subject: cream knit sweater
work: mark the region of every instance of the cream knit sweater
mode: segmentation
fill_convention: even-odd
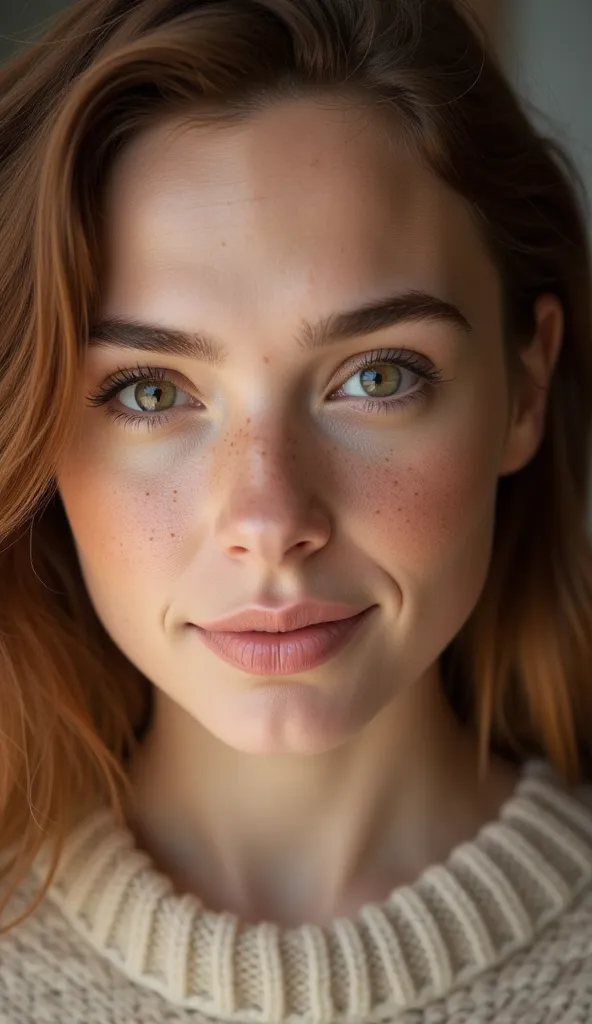
[[[413,884],[396,888],[385,902],[365,905],[354,918],[335,919],[330,926],[278,927],[271,923],[246,924],[231,914],[209,912],[194,895],[179,895],[144,853],[135,848],[131,832],[118,828],[107,809],[98,810],[75,829],[49,895],[31,916],[0,939],[0,1024],[209,1024],[223,1022],[270,1024],[366,1024],[377,1021],[410,1024],[587,1024],[592,1021],[592,785],[568,790],[546,761],[527,761],[516,789],[495,820],[483,827],[471,842],[456,846],[446,862],[426,869]],[[43,870],[44,854],[8,909],[12,920],[36,890],[35,874]]]

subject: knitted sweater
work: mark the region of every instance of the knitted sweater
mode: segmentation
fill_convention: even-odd
[[[568,789],[546,760],[527,761],[514,791],[495,819],[483,827],[471,841],[457,845],[445,862],[425,869],[413,884],[396,887],[384,902],[367,904],[352,918],[337,918],[328,926],[280,927],[269,922],[249,925],[230,913],[212,913],[192,894],[179,894],[146,854],[135,846],[131,832],[117,825],[108,808],[97,809],[73,830],[50,892],[30,917],[0,937],[0,1024],[239,1024],[369,1024],[382,1021],[403,1024],[580,1024],[592,1021],[592,785]],[[46,862],[44,852],[10,905],[10,920],[20,912],[37,889]]]

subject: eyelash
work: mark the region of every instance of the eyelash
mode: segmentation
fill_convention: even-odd
[[[429,388],[434,388],[445,379],[441,370],[427,365],[419,354],[401,350],[381,350],[364,353],[357,361],[341,388],[354,376],[366,367],[380,362],[391,363],[409,370],[424,380],[424,385],[404,398],[364,399],[362,408],[365,412],[388,413],[393,406],[399,409],[415,401],[425,400]],[[94,392],[87,396],[88,405],[97,407],[102,406],[104,413],[118,421],[123,421],[123,426],[137,428],[141,425],[149,429],[157,429],[169,420],[168,409],[165,413],[139,414],[133,415],[116,411],[108,404],[118,393],[131,385],[149,381],[170,381],[170,372],[158,367],[142,367],[138,364],[135,369],[120,369]],[[345,396],[345,398],[355,398],[355,396]]]

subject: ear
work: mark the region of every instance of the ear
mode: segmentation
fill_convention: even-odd
[[[510,474],[521,469],[534,457],[541,443],[544,433],[548,396],[551,380],[563,341],[564,321],[562,305],[555,295],[546,293],[537,298],[534,307],[536,326],[530,346],[519,353],[526,372],[516,383],[513,391],[506,436],[499,471],[500,476]]]

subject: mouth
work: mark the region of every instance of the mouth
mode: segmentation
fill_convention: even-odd
[[[315,599],[307,599],[294,604],[277,607],[262,604],[250,606],[216,620],[198,623],[199,627],[209,632],[245,632],[250,631],[259,632],[282,633],[298,631],[306,627],[355,617],[367,608],[366,604],[351,605],[340,602],[326,601]]]
[[[272,629],[267,628],[213,629],[202,626],[191,626],[200,641],[223,660],[250,674],[272,676],[292,675],[312,670],[331,659],[348,647],[377,606],[373,605],[350,615],[337,617],[337,609],[333,609],[333,619],[314,622],[296,628]],[[299,615],[311,614],[310,609]]]

